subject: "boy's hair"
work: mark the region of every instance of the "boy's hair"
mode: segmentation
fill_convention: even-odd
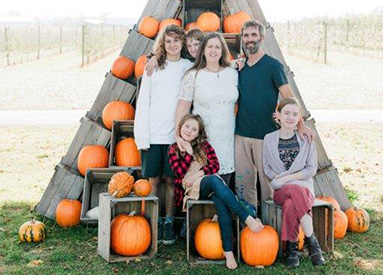
[[[189,30],[186,34],[186,40],[187,38],[194,39],[200,41],[201,41],[205,38],[206,34],[200,30],[196,28],[194,29]]]
[[[206,163],[207,159],[207,156],[203,148],[204,143],[207,141],[207,136],[204,124],[202,118],[198,115],[190,114],[186,114],[180,121],[178,125],[177,134],[179,136],[181,136],[181,129],[185,122],[190,119],[193,119],[197,121],[199,127],[199,131],[197,136],[194,140],[190,142],[193,150],[195,154],[195,156],[194,156],[198,162],[202,164]],[[180,151],[177,145],[176,150],[176,152],[179,157],[180,155]]]
[[[182,48],[185,43],[185,33],[184,29],[178,26],[174,25],[170,25],[161,30],[161,31],[156,39],[153,47],[155,56],[156,56],[158,62],[158,66],[160,69],[164,69],[166,64],[166,59],[165,40],[165,35],[170,36],[174,38],[178,38],[181,40],[182,46]]]

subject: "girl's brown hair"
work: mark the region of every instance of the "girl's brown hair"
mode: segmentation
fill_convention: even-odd
[[[206,163],[207,159],[207,156],[203,148],[204,143],[207,141],[207,136],[202,118],[198,115],[191,114],[187,114],[180,120],[177,131],[177,135],[181,137],[181,129],[185,122],[190,119],[193,119],[197,121],[199,127],[199,131],[197,136],[194,140],[190,142],[197,161],[202,164]],[[176,150],[176,152],[179,158],[180,153],[181,153],[177,145]]]
[[[230,55],[227,44],[226,43],[223,37],[220,33],[209,33],[202,41],[195,62],[193,66],[189,71],[193,70],[197,70],[198,71],[206,67],[206,58],[204,54],[207,44],[210,39],[217,38],[220,40],[221,44],[222,51],[222,55],[219,61],[220,66],[225,68],[230,66]]]
[[[158,66],[160,69],[164,69],[166,65],[166,60],[165,39],[165,35],[180,39],[182,43],[182,46],[185,45],[185,31],[181,27],[174,25],[169,25],[162,30],[155,41],[153,48],[154,48],[154,53],[156,57],[158,62]]]
[[[279,112],[281,112],[282,109],[287,105],[292,104],[297,106],[299,110],[299,113],[301,113],[301,109],[299,104],[297,100],[295,98],[287,97],[289,98],[285,98],[281,100],[277,106],[276,110]]]

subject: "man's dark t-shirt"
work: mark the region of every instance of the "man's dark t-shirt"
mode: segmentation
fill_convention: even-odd
[[[239,73],[239,88],[238,111],[236,119],[236,126],[235,133],[240,136],[261,139],[267,134],[277,130],[277,126],[272,117],[278,101],[279,87],[288,83],[286,76],[283,69],[283,65],[276,59],[266,54],[256,63],[249,68],[247,61],[244,67]]]

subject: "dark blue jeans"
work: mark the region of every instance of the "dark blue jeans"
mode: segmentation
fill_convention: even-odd
[[[221,235],[223,246],[225,252],[229,251],[233,251],[232,238],[233,240],[232,221],[231,211],[238,215],[240,220],[243,222],[246,220],[249,215],[245,210],[240,204],[236,198],[233,192],[223,182],[220,178],[214,175],[210,175],[203,178],[201,182],[200,191],[200,199],[212,199],[216,207],[218,216],[218,220],[221,231]]]

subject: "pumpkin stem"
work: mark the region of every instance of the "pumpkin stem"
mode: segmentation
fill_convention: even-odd
[[[116,197],[118,193],[118,190],[115,190],[112,195],[112,197]]]
[[[33,218],[32,217],[31,224],[35,224],[35,219]]]
[[[212,219],[212,222],[217,222],[218,220],[218,216],[219,215],[215,214]]]
[[[136,211],[132,211],[129,215],[130,216],[134,216],[136,213]]]

